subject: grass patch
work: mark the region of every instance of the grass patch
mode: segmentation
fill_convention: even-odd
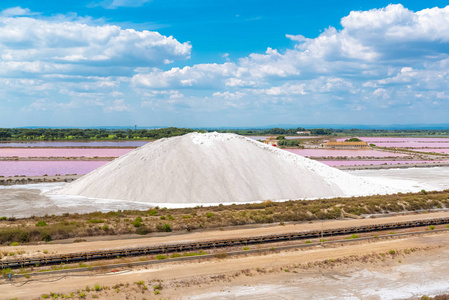
[[[184,257],[197,256],[205,255],[208,253],[202,250],[198,251],[200,252],[187,252],[183,254]]]
[[[157,261],[158,260],[168,259],[169,257],[165,255],[158,255],[155,257]]]

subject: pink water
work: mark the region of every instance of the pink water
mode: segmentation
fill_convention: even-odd
[[[420,142],[440,142],[449,143],[449,137],[447,138],[438,138],[418,137],[414,138],[400,137],[357,137],[360,139],[367,142]],[[347,139],[348,138],[340,138],[336,140],[339,141],[343,141]]]
[[[150,141],[31,141],[29,142],[0,142],[0,148],[5,147],[9,148],[12,147],[74,147],[139,147],[145,145]]]
[[[449,154],[449,148],[435,149],[436,148],[432,149],[426,148],[424,149],[414,149],[414,151],[427,152],[431,152],[440,153]]]
[[[67,174],[76,174],[81,175],[86,174],[107,163],[107,161],[73,161],[69,162],[63,161],[0,161],[0,176],[6,176],[24,175],[29,176],[41,176],[46,174],[50,176],[58,174],[64,175]]]
[[[22,157],[118,157],[127,153],[133,150],[129,148],[114,148],[110,149],[106,148],[63,148],[50,148],[46,149],[38,148],[0,148],[0,157],[11,157],[15,156]]]
[[[350,150],[328,149],[283,149],[285,150],[302,156],[311,157],[376,157],[380,158],[387,157],[399,157],[410,156],[405,154],[393,153],[367,149],[365,150]]]
[[[444,147],[448,147],[449,149],[449,143],[443,142],[430,142],[432,143],[426,142],[420,142],[407,141],[403,142],[368,142],[374,144],[379,147],[388,147],[409,148],[425,148]]]
[[[314,138],[318,138],[315,136],[285,136],[286,139],[303,139]],[[267,140],[265,139],[272,136],[247,136],[246,137],[257,140]],[[278,135],[271,135],[275,137],[280,136]]]
[[[440,147],[445,147],[449,148],[449,138],[428,138],[424,137],[418,138],[389,137],[358,137],[363,141],[374,144],[380,147],[398,147],[421,148],[425,147],[429,148]],[[341,138],[336,141],[344,141],[346,138]]]
[[[410,164],[423,163],[430,164],[434,163],[438,163],[441,161],[367,161],[360,160],[356,161],[319,161],[329,166],[350,166],[371,165],[399,165]]]

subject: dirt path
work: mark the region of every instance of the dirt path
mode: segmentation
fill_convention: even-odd
[[[0,247],[0,252],[7,253],[13,252],[18,253],[25,252],[21,255],[15,255],[15,259],[22,257],[37,256],[42,256],[45,249],[49,255],[110,249],[116,249],[163,244],[172,244],[199,241],[245,237],[303,231],[335,228],[367,225],[372,224],[380,224],[405,221],[449,217],[449,212],[436,212],[432,213],[392,216],[394,217],[374,218],[347,220],[336,220],[324,222],[318,222],[299,224],[288,224],[284,226],[280,226],[276,224],[263,225],[263,227],[226,230],[199,231],[190,233],[176,234],[161,236],[144,237],[135,235],[133,239],[128,236],[114,240],[99,240],[87,242],[73,243],[67,243],[67,241],[60,241],[65,244],[58,244],[56,240],[53,244],[26,245],[24,246],[4,246]]]
[[[72,277],[67,277],[53,283],[47,282],[31,282],[22,287],[16,287],[8,284],[0,286],[2,299],[10,299],[14,297],[21,299],[32,299],[49,292],[60,293],[66,293],[75,292],[88,286],[98,285],[107,288],[102,292],[90,292],[102,299],[140,299],[145,298],[150,299],[155,297],[152,289],[147,291],[140,288],[137,282],[142,281],[144,285],[151,286],[161,281],[164,287],[158,297],[170,299],[188,298],[195,295],[220,291],[224,286],[235,285],[241,285],[246,282],[246,277],[251,278],[253,283],[274,278],[286,268],[295,272],[295,266],[332,260],[344,266],[346,260],[354,263],[359,268],[369,268],[370,270],[388,267],[398,259],[405,262],[415,255],[421,255],[420,259],[432,260],[431,255],[441,254],[441,251],[447,251],[449,246],[449,232],[430,235],[370,243],[361,243],[350,245],[323,248],[319,246],[308,250],[300,250],[277,253],[261,256],[252,256],[224,259],[217,259],[199,262],[181,263],[174,262],[147,268],[134,269],[130,272],[115,275],[107,274]],[[108,288],[120,283],[130,283],[129,287],[124,286],[121,293]],[[409,253],[410,249],[429,249],[425,256],[418,251],[414,253]],[[373,262],[365,261],[366,255],[371,255],[377,260]],[[374,256],[381,253],[387,258],[382,261],[382,256]],[[404,250],[410,254],[399,255]],[[396,254],[389,254],[390,250],[394,250]],[[258,267],[266,271],[256,271]],[[307,277],[307,272],[302,274]]]

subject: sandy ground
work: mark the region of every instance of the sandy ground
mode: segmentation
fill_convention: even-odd
[[[40,193],[56,187],[62,186],[66,183],[44,183],[42,184],[16,185],[10,186],[0,186],[0,216],[15,217],[30,217],[31,215],[40,216],[47,214],[62,214],[68,212],[88,213],[89,212],[101,211],[106,212],[111,211],[131,209],[139,209],[143,210],[162,204],[160,203],[150,203],[81,197],[69,196],[53,196],[49,197]],[[422,188],[428,191],[449,189],[449,167],[437,167],[433,168],[419,168],[401,169],[345,171],[358,176],[365,177],[382,184],[394,182],[402,187],[414,191],[420,191]],[[163,206],[172,208],[183,207],[194,207],[198,205],[217,205],[217,203],[213,204],[189,203],[164,203]]]
[[[348,173],[359,176],[371,179],[371,180],[384,182],[389,180],[404,181],[411,183],[410,187],[418,189],[421,188],[425,189],[429,191],[434,190],[440,190],[449,189],[449,167],[436,167],[432,168],[412,168],[404,169],[400,168],[383,170],[363,170],[347,171]]]
[[[434,233],[428,235],[368,243],[364,242],[348,245],[316,247],[306,250],[299,250],[256,256],[206,260],[198,262],[169,263],[152,267],[134,269],[124,273],[66,277],[60,280],[48,278],[43,278],[20,287],[7,284],[0,285],[2,299],[10,299],[14,297],[21,299],[35,299],[45,293],[53,292],[65,294],[96,285],[106,288],[100,292],[91,291],[86,294],[89,299],[94,295],[100,299],[225,299],[300,299],[401,299],[420,296],[440,294],[449,291],[449,265],[446,258],[449,253],[449,233]],[[155,297],[152,286],[157,282],[161,282],[164,288]],[[120,283],[130,283],[129,287],[125,286],[118,291],[109,288]],[[140,287],[144,285],[151,287],[147,291]],[[142,281],[143,285],[137,285],[137,281]],[[390,250],[395,250],[395,254],[390,254]]]
[[[205,231],[197,231],[189,233],[160,235],[154,236],[143,236],[134,235],[135,239],[129,239],[133,236],[108,237],[115,240],[98,240],[76,243],[66,243],[75,239],[59,241],[55,241],[51,244],[45,244],[18,246],[0,246],[0,252],[6,253],[13,252],[17,253],[24,251],[21,256],[15,256],[15,259],[22,257],[33,256],[43,256],[42,251],[47,250],[49,254],[57,254],[81,252],[111,249],[120,249],[128,247],[134,247],[163,244],[174,244],[186,242],[203,241],[207,241],[219,239],[223,239],[285,233],[325,229],[367,225],[372,224],[380,224],[413,220],[437,218],[449,217],[449,212],[438,212],[432,213],[396,216],[392,217],[359,219],[353,220],[335,220],[324,222],[320,222],[297,224],[289,224],[282,226],[275,224],[268,224],[258,227],[246,227],[221,231],[217,230]]]

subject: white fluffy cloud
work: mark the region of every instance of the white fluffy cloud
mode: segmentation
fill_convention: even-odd
[[[262,103],[297,103],[306,104],[310,106],[326,104],[329,108],[358,110],[383,109],[398,106],[413,106],[411,99],[417,99],[424,105],[431,103],[437,92],[448,91],[449,41],[449,7],[427,9],[416,12],[410,11],[399,4],[366,11],[354,11],[341,20],[342,29],[328,28],[316,38],[307,38],[301,35],[285,35],[296,43],[295,48],[282,51],[270,48],[264,53],[254,53],[235,62],[227,62],[223,64],[201,64],[167,70],[154,69],[136,74],[132,80],[133,86],[143,89],[177,88],[182,89],[210,89],[210,97],[238,100],[237,95],[245,95],[240,100],[246,102],[252,98],[254,107],[258,107]]]
[[[152,0],[104,0],[97,3],[92,3],[91,6],[101,6],[107,9],[115,9],[121,7],[139,7],[151,1]]]
[[[71,21],[61,22],[55,22],[27,17],[0,17],[0,53],[1,61],[5,63],[27,64],[32,63],[42,65],[35,68],[40,72],[46,72],[44,64],[50,64],[56,68],[62,65],[72,64],[79,65],[86,65],[102,67],[107,66],[122,66],[122,67],[163,65],[165,60],[184,59],[189,57],[191,48],[190,43],[181,43],[172,37],[166,37],[156,32],[146,31],[137,31],[130,29],[122,29],[117,26],[106,25],[102,26],[94,26]]]
[[[27,8],[23,8],[19,6],[15,7],[14,7],[6,9],[0,12],[0,15],[5,16],[11,17],[12,16],[28,16],[36,14],[36,13],[31,12],[31,10]]]
[[[146,111],[152,111],[185,114],[189,119],[193,111],[212,119],[212,114],[226,112],[225,118],[240,118],[250,120],[279,116],[274,122],[298,122],[297,118],[301,117],[311,123],[316,117],[343,123],[349,120],[337,118],[350,110],[357,111],[351,122],[379,122],[376,116],[382,114],[384,122],[389,116],[415,116],[413,120],[426,117],[423,110],[433,111],[432,116],[442,115],[449,107],[449,7],[426,9],[414,12],[399,4],[366,11],[354,11],[341,19],[342,29],[330,27],[314,38],[289,34],[285,36],[296,44],[293,48],[280,50],[269,48],[264,53],[254,53],[236,60],[231,60],[229,54],[216,59],[226,63],[211,63],[180,66],[179,62],[190,58],[191,45],[155,32],[126,29],[110,25],[96,25],[86,21],[60,18],[48,19],[33,15],[28,9],[17,7],[3,11],[0,15],[0,95],[11,101],[23,102],[28,109],[38,111],[85,109],[90,110],[92,114],[106,112],[110,115],[126,112],[144,115]],[[109,0],[100,2],[111,7],[138,6],[148,1]],[[169,68],[174,61],[178,63],[177,67]]]

